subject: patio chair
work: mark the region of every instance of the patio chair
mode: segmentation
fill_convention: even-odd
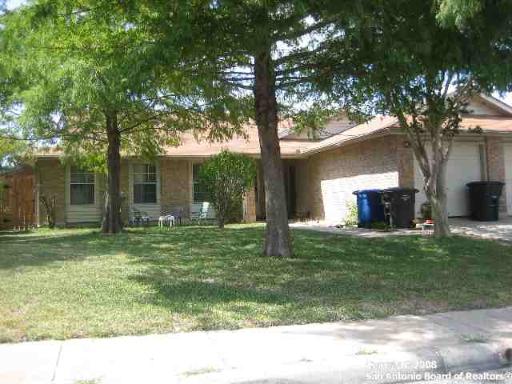
[[[151,222],[151,217],[145,212],[141,211],[136,208],[132,207],[132,217],[130,221],[131,226],[132,225],[141,225],[139,224],[147,225]]]
[[[158,225],[161,229],[162,228],[166,226],[170,228],[170,227],[174,226],[176,222],[176,218],[173,215],[169,214],[165,214],[158,217]]]
[[[169,210],[164,210],[162,214],[162,215],[159,216],[158,221],[158,226],[161,228],[165,227],[169,227],[175,226],[179,224],[181,225],[182,223],[183,213],[184,209],[180,207],[179,207]]]
[[[193,210],[192,209],[190,218],[192,222],[199,224],[204,220],[207,220],[208,216],[208,212],[210,204],[209,202],[203,202],[200,207],[198,211]]]

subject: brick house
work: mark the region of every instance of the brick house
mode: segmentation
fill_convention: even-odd
[[[282,127],[279,133],[284,168],[289,217],[305,217],[336,223],[344,218],[354,190],[366,188],[413,187],[422,190],[422,178],[407,139],[398,127],[396,119],[389,117],[377,117],[367,123],[357,125],[345,119],[330,121],[315,140]],[[206,198],[197,181],[197,175],[201,162],[223,149],[245,154],[259,159],[259,144],[256,127],[248,127],[244,136],[220,143],[197,141],[192,134],[183,134],[181,146],[169,148],[151,164],[129,157],[123,158],[121,169],[121,189],[125,197],[123,213],[124,221],[129,219],[131,206],[156,217],[178,207],[183,208],[185,216],[190,216]],[[469,181],[494,180],[506,182],[506,190],[502,197],[501,208],[504,214],[512,215],[512,107],[492,97],[481,95],[473,99],[462,121],[462,128],[482,127],[483,134],[464,132],[456,137],[447,172],[448,206],[449,216],[467,216],[468,206],[465,185]],[[105,185],[104,176],[87,172],[61,163],[57,151],[37,155],[35,170],[37,195],[56,196],[56,220],[59,225],[100,222]],[[265,218],[264,195],[260,169],[254,188],[244,200],[244,220],[249,222]],[[44,223],[43,208],[37,203],[36,215],[39,225]],[[419,216],[419,208],[425,197],[421,191],[416,197],[416,210]]]

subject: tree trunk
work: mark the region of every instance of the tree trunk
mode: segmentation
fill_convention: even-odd
[[[446,175],[447,161],[440,161],[436,164],[435,160],[432,165],[433,171],[431,176],[432,180],[428,183],[429,188],[426,188],[426,194],[432,209],[432,216],[434,223],[434,235],[437,237],[445,237],[450,235],[450,231],[448,219],[446,184]]]
[[[275,79],[271,56],[270,45],[267,49],[255,55],[255,83],[254,87],[255,107],[255,116],[259,137],[266,203],[266,230],[264,250],[264,256],[278,256],[287,257],[291,256],[291,245],[286,202],[283,171],[278,134],[278,114],[275,90]]]
[[[113,110],[105,113],[108,144],[107,173],[107,189],[104,216],[102,226],[102,232],[108,234],[115,234],[121,232],[121,219],[120,172],[120,138],[121,134],[118,127],[117,114]]]
[[[217,218],[218,223],[218,227],[221,229],[224,229],[225,225],[227,208],[225,206],[220,208],[217,213],[218,213]]]
[[[434,235],[437,237],[444,237],[449,235],[450,231],[448,219],[446,186],[446,175],[447,163],[451,147],[451,142],[444,143],[438,129],[431,136],[431,154],[429,155],[425,145],[425,141],[420,134],[409,127],[404,117],[401,118],[401,127],[405,130],[412,145],[413,152],[423,176],[424,180],[424,190],[432,211],[432,218],[434,222]]]

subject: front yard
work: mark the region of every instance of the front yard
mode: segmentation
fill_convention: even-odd
[[[430,238],[405,236],[380,239],[364,239],[295,230],[293,234],[296,257],[292,259],[272,259],[259,257],[264,227],[260,225],[229,227],[222,231],[212,227],[179,227],[170,231],[136,228],[118,236],[103,236],[90,229],[42,230],[27,234],[0,233],[0,342],[72,337],[103,336],[244,327],[382,317],[388,315],[512,305],[512,247],[489,241],[455,238],[439,241]]]

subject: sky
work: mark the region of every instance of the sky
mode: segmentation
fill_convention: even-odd
[[[17,7],[25,2],[25,0],[7,0],[6,3],[8,9],[11,10]]]
[[[512,93],[507,93],[503,96],[505,97],[500,97],[500,95],[498,94],[493,95],[498,98],[499,98],[504,101],[511,106],[512,106]]]
[[[26,0],[7,0],[6,2],[7,8],[11,10],[17,7],[26,2]],[[512,106],[512,92],[510,93],[505,93],[504,95],[500,95],[496,93],[492,95],[502,100]]]

